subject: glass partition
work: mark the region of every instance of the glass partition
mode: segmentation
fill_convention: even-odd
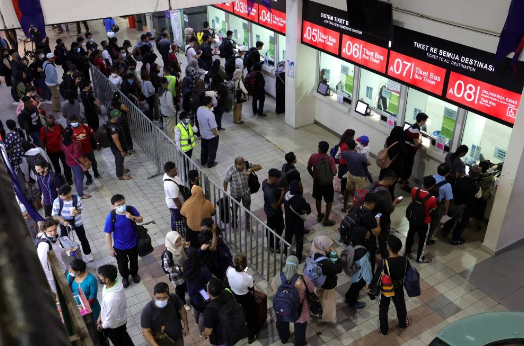
[[[248,23],[247,21],[240,18],[234,15],[229,15],[229,30],[233,31],[233,40],[239,45],[243,44],[244,45],[249,46]]]
[[[371,117],[372,119],[386,121],[388,115],[392,115],[396,118],[398,111],[400,95],[400,90],[401,84],[382,76],[362,68],[360,69],[359,98],[360,100],[366,102],[372,108]]]
[[[337,91],[344,91],[344,98],[351,100],[354,84],[354,65],[325,53],[321,52],[320,55],[320,76],[319,80],[327,83],[332,90]]]
[[[278,55],[277,59],[280,61],[285,61],[286,57],[286,53],[285,55],[286,49],[286,36],[279,34],[277,34],[278,38]]]
[[[214,7],[208,5],[207,10],[207,19],[211,28],[215,29],[216,34],[220,36],[225,36],[226,34],[226,29],[225,12]]]
[[[256,42],[260,41],[264,43],[263,49],[260,52],[262,62],[267,58],[269,65],[273,65],[275,58],[275,33],[272,31],[256,24],[252,24],[252,45],[255,46]]]

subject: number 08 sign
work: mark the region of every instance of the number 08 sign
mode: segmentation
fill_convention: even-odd
[[[314,24],[303,20],[302,30],[302,42],[318,48],[331,53],[338,55],[339,51],[340,37],[340,33],[334,31]]]

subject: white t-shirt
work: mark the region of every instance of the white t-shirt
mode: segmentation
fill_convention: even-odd
[[[190,46],[189,45],[189,49],[188,46],[186,46],[186,55],[188,59],[188,62],[191,58],[195,58],[196,52],[194,48]]]
[[[227,269],[226,275],[228,279],[228,282],[233,292],[238,295],[244,295],[248,293],[250,288],[254,287],[253,277],[245,272],[237,272],[232,266]]]
[[[113,63],[113,62],[111,57],[108,51],[107,50],[103,50],[101,55],[104,60],[105,62],[105,60],[109,61],[111,67]]]
[[[179,188],[176,184],[183,185],[179,177],[172,178],[166,174],[163,175],[163,180],[170,180],[168,181],[164,181],[164,190],[166,198],[166,204],[168,208],[173,209],[177,209],[177,207],[174,202],[172,198],[179,198]],[[183,199],[181,197],[183,196],[180,196],[180,202],[183,203]],[[173,181],[177,182],[175,184]]]

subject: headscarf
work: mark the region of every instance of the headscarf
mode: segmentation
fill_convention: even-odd
[[[171,231],[166,234],[165,243],[166,247],[173,256],[173,260],[175,264],[180,266],[184,264],[186,257],[183,244],[177,247],[176,244],[177,239],[181,237],[179,233],[175,231]]]
[[[313,239],[312,247],[311,245],[311,250],[312,254],[313,254],[317,253],[326,255],[328,253],[327,249],[332,246],[333,242],[332,239],[327,236],[318,236]]]
[[[395,126],[391,131],[389,136],[386,141],[386,145],[389,146],[398,141],[400,141],[402,144],[402,139],[404,135],[404,131],[403,127],[399,126]]]
[[[359,226],[358,226],[351,232],[351,236],[350,241],[353,247],[360,245],[366,247],[366,236],[369,231],[369,230],[363,227]]]
[[[205,198],[202,188],[198,185],[194,185],[191,190],[192,195],[183,205],[180,212],[187,220],[187,224],[190,229],[194,231],[199,231],[201,222],[204,218],[208,218],[212,216],[215,211],[215,208],[210,201]]]
[[[297,257],[295,256],[288,256],[286,259],[286,263],[282,271],[288,281],[292,279],[294,275],[298,273],[298,269],[299,261]],[[279,287],[282,283],[281,277],[280,273],[277,273],[273,279],[274,282],[276,287]]]
[[[201,265],[198,256],[198,251],[195,247],[190,247],[187,251],[187,257],[183,265],[183,272],[185,279],[192,280],[196,277],[201,274]]]
[[[220,61],[219,59],[215,59],[212,64],[212,66],[210,72],[213,74],[218,74],[220,69]]]
[[[285,61],[281,61],[277,63],[277,66],[275,70],[274,71],[275,75],[278,76],[278,74],[285,72]]]
[[[191,57],[188,61],[188,66],[190,66],[196,69],[198,68],[198,61],[196,59],[192,58]]]
[[[243,70],[241,69],[236,69],[233,74],[233,79],[236,81],[241,80],[243,77]]]

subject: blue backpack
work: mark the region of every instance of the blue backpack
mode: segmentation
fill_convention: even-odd
[[[313,255],[307,258],[305,263],[304,270],[304,274],[314,283],[315,287],[320,287],[324,284],[327,276],[323,275],[321,266],[317,263],[328,258],[326,256],[322,256],[314,260]]]
[[[300,276],[296,273],[289,282],[283,273],[279,273],[282,281],[273,299],[273,305],[276,313],[277,321],[293,323],[297,321],[300,317],[302,309],[302,305],[300,302],[299,293],[295,287],[295,283]]]
[[[408,259],[406,257],[406,269],[404,279],[404,286],[407,293],[409,297],[417,297],[421,295],[420,280],[420,276],[417,270],[410,264]]]
[[[335,145],[330,151],[330,156],[334,159],[336,164],[339,164],[339,159],[336,158],[336,155],[338,151],[339,147],[339,145]]]

